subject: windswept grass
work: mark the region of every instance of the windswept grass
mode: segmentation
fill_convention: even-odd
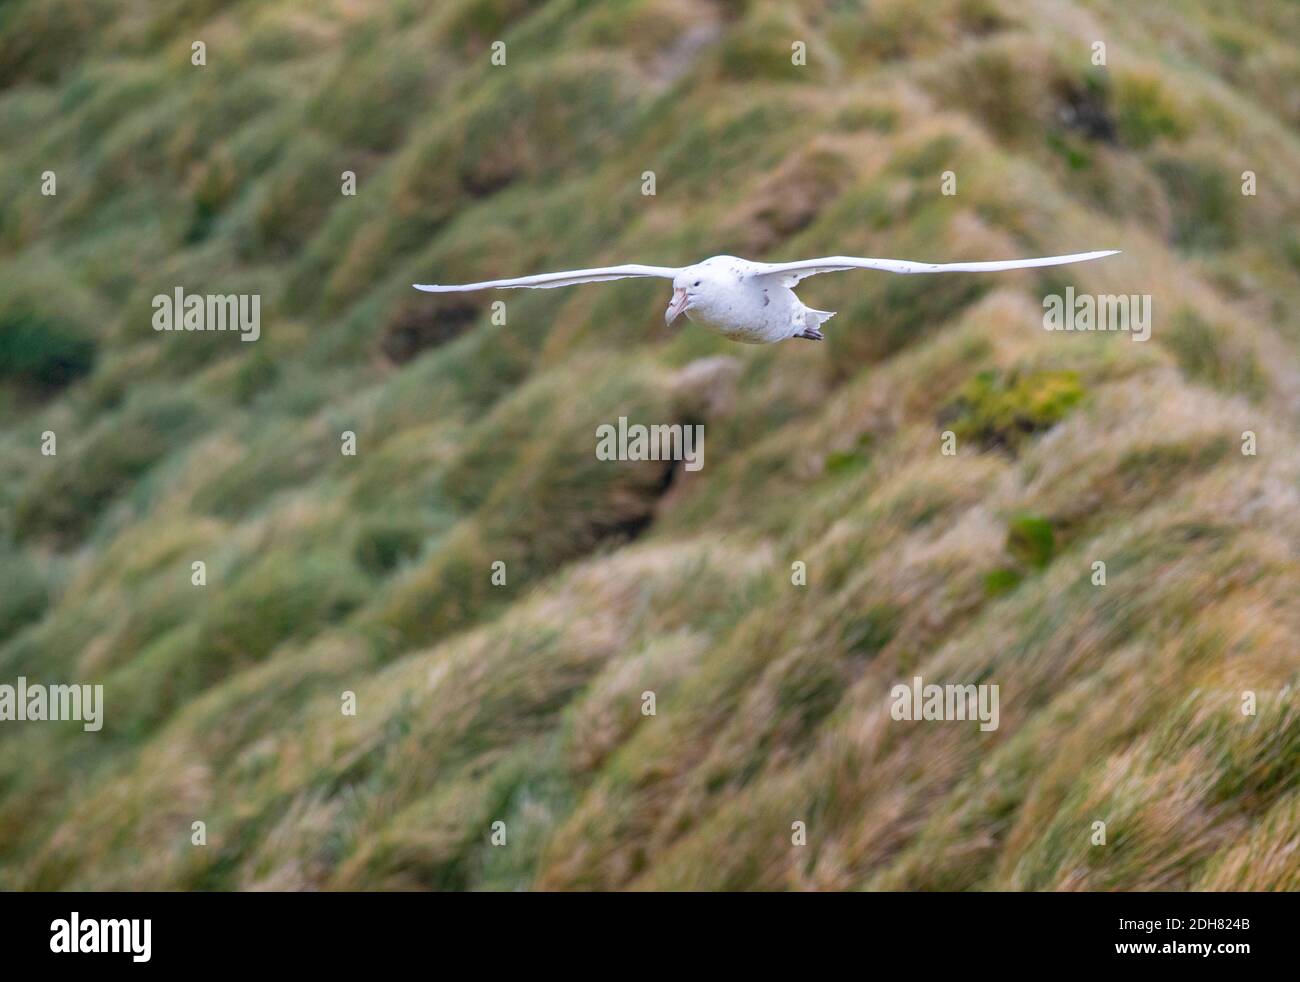
[[[1295,8],[1285,3],[877,2],[466,0],[436,4],[15,0],[0,7],[0,678],[105,685],[105,726],[0,722],[0,887],[7,889],[1298,889],[1300,550],[1300,201]],[[676,264],[726,251],[767,260],[838,254],[977,260],[1115,247],[1124,255],[1090,265],[982,276],[833,275],[800,285],[810,306],[838,311],[823,345],[733,346],[697,328],[665,330],[661,281],[435,298],[409,286],[627,261]],[[150,298],[175,290],[261,295],[262,339],[153,331]],[[1152,338],[1043,331],[1042,298],[1064,292],[1152,295]],[[914,678],[1000,686],[1000,725],[891,719],[891,687]],[[704,426],[704,466],[596,459],[596,427],[628,421]]]

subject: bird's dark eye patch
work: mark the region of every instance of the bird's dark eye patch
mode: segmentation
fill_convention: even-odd
[[[698,287],[701,283],[701,281],[697,280],[693,285]]]

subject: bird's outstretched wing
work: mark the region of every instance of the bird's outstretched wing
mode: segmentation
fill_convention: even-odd
[[[673,279],[680,270],[675,268],[630,264],[616,266],[538,274],[529,276],[456,285],[414,284],[416,289],[428,292],[464,292],[498,288],[534,288],[547,289],[579,284],[635,277],[657,277]]]
[[[939,264],[880,258],[837,256],[782,263],[751,263],[752,276],[778,275],[783,285],[791,288],[805,278],[822,273],[855,269],[871,269],[900,273],[983,272],[1032,267],[1045,267],[1092,260],[1116,254],[1119,250],[1106,250],[1048,257],[995,261],[943,263]]]

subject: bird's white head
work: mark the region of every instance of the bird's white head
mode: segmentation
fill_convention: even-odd
[[[734,278],[722,268],[721,261],[731,257],[715,257],[700,263],[681,269],[673,279],[673,297],[665,313],[665,323],[671,325],[682,313],[686,313],[695,308],[712,293],[734,285]]]

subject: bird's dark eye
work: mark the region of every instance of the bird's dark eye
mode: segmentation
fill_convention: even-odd
[[[697,279],[693,285],[697,287],[700,285],[701,281],[698,281]]]

